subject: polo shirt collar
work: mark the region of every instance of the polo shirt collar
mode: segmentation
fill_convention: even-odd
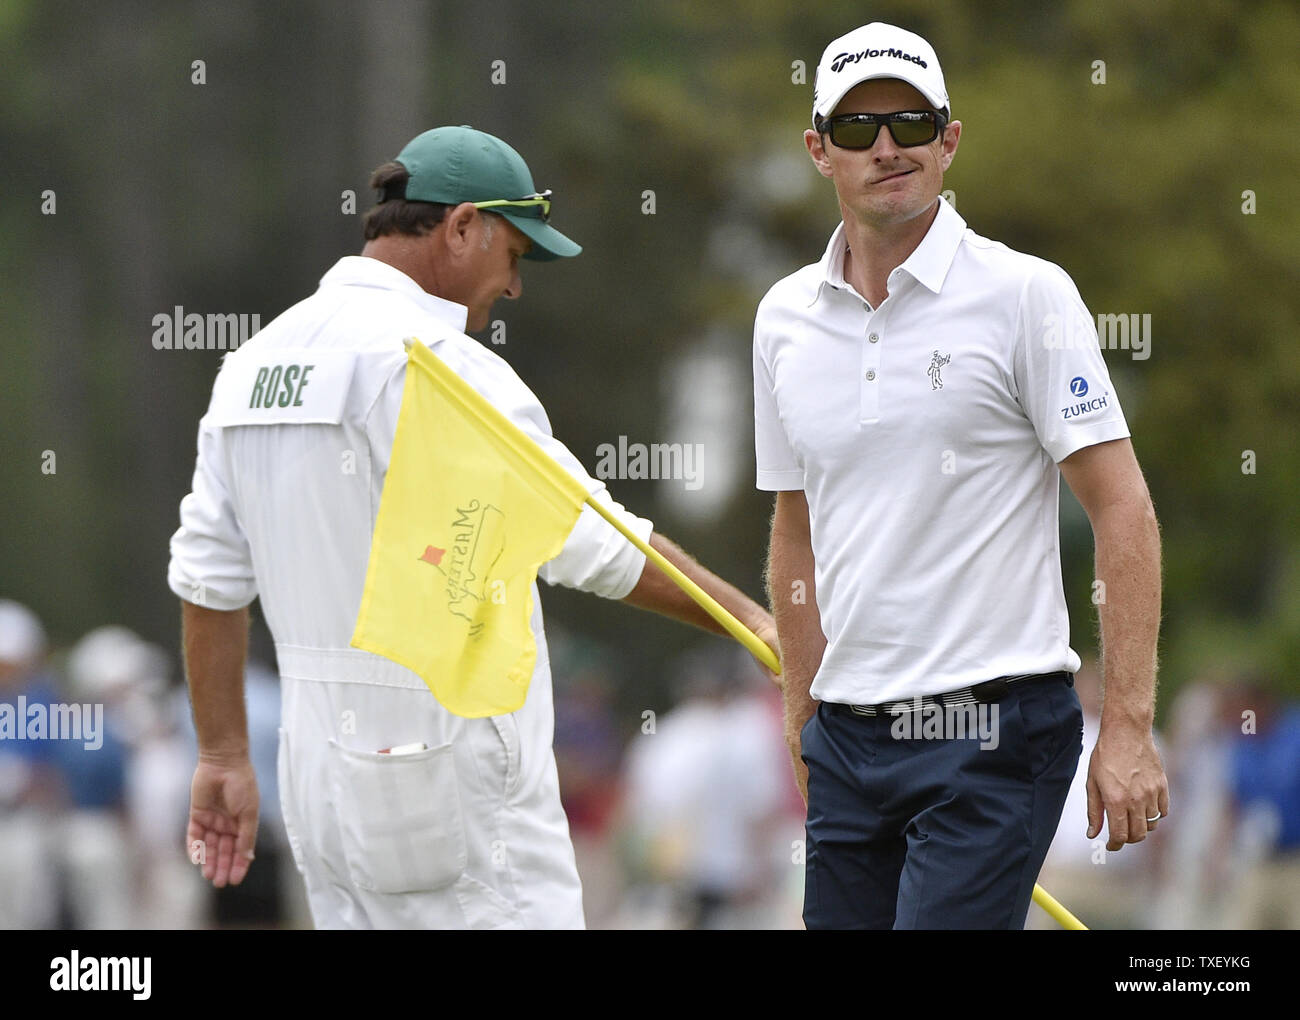
[[[966,230],[966,222],[946,200],[940,196],[938,213],[922,241],[899,268],[936,294],[940,291]]]
[[[843,278],[844,256],[846,245],[844,224],[842,220],[836,227],[831,236],[822,258],[818,264],[818,283],[809,306],[816,303],[828,286],[834,289],[843,289],[848,286]]]
[[[467,307],[429,293],[419,286],[412,278],[389,264],[367,256],[344,256],[321,278],[320,286],[359,286],[394,291],[407,297],[440,321],[462,333],[466,330],[468,311]]]
[[[938,294],[966,231],[966,222],[946,200],[938,197],[939,208],[934,220],[922,241],[899,268],[936,294]],[[819,282],[810,305],[818,301],[827,285],[836,289],[844,289],[849,286],[843,278],[844,256],[847,245],[844,225],[842,221],[832,234],[819,265]]]

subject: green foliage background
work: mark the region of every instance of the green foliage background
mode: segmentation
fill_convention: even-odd
[[[1293,2],[1124,2],[734,3],[337,3],[73,3],[0,0],[0,235],[2,384],[0,594],[30,603],[65,645],[99,623],[120,622],[175,648],[177,603],[165,585],[167,543],[192,471],[195,428],[219,362],[218,352],[156,352],[150,343],[152,316],[172,310],[260,313],[263,323],[308,293],[333,261],[360,248],[359,216],[341,213],[341,192],[353,188],[364,213],[368,172],[417,132],[441,123],[469,123],[509,139],[557,196],[556,223],[587,247],[581,259],[527,268],[524,299],[497,307],[509,330],[504,353],[544,401],[558,435],[591,467],[597,446],[618,436],[672,442],[662,381],[678,357],[715,335],[747,379],[753,307],[772,281],[819,257],[837,216],[833,194],[801,153],[815,63],[828,40],[869,19],[906,25],[935,43],[964,135],[946,185],[974,230],[1064,265],[1093,311],[1151,314],[1151,358],[1107,352],[1164,529],[1166,585],[1162,703],[1188,679],[1256,669],[1281,691],[1300,690],[1300,517],[1295,510],[1299,376],[1296,256],[1300,11]],[[689,639],[671,624],[572,592],[544,592],[549,621],[576,634],[636,710],[666,694],[670,658]],[[678,519],[661,482],[614,482],[614,494],[757,597],[772,498],[751,488],[752,459],[715,520]],[[1066,492],[1062,520],[1075,648],[1095,647],[1088,523]],[[747,409],[733,423],[753,458]],[[43,190],[56,191],[57,215],[40,214]],[[202,59],[208,83],[191,84],[191,61]],[[44,450],[56,451],[57,474],[41,473]],[[494,60],[505,60],[506,84],[491,84]],[[644,190],[655,191],[656,214],[641,214]],[[1258,213],[1242,214],[1244,191],[1255,193]],[[1242,473],[1245,450],[1255,451],[1257,473]]]

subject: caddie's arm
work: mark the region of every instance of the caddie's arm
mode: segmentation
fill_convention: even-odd
[[[187,831],[187,850],[192,861],[201,865],[203,877],[218,888],[241,883],[249,868],[257,833],[259,797],[250,755],[244,695],[244,678],[250,616],[247,608],[230,611],[215,610],[182,600],[182,625],[186,673],[198,743],[198,760],[191,789],[191,807]]]
[[[807,502],[803,490],[777,492],[771,531],[767,575],[768,596],[784,655],[782,683],[786,740],[800,791],[807,801],[807,768],[801,758],[801,730],[816,710],[817,704],[810,694],[810,688],[821,663],[826,644],[816,600],[814,557],[811,542]]]
[[[771,615],[746,595],[705,568],[664,535],[653,533],[649,539],[650,546],[681,571],[762,640],[780,658],[776,627]],[[663,572],[647,559],[636,586],[621,600],[630,605],[648,610],[720,635],[727,635],[727,631]]]
[[[1101,632],[1104,691],[1099,737],[1089,764],[1087,788],[1089,840],[1101,833],[1104,812],[1109,820],[1108,850],[1144,840],[1156,814],[1169,815],[1168,783],[1152,736],[1161,600],[1161,559],[1159,530],[1150,496],[1129,439],[1119,439],[1082,448],[1060,462],[1060,471],[1090,518],[1095,541],[1095,573]]]

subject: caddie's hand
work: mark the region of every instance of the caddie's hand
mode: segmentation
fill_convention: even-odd
[[[1169,812],[1168,784],[1150,729],[1136,726],[1108,726],[1103,722],[1096,746],[1090,758],[1087,785],[1088,838],[1093,839],[1101,832],[1104,814],[1109,822],[1108,850],[1117,851],[1126,844],[1141,842]]]
[[[191,793],[191,806],[187,831],[187,853],[192,862],[199,865],[204,879],[211,881],[216,888],[241,884],[252,862],[258,824],[259,796],[254,771],[250,761],[246,757],[240,760],[220,763],[200,760],[193,777]]]
[[[779,662],[781,658],[780,644],[777,630],[774,621],[756,628],[754,632],[773,652]],[[778,689],[783,689],[783,678],[782,674],[775,673],[759,660],[755,659],[764,674]]]

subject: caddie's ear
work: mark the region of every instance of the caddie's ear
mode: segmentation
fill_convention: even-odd
[[[470,202],[462,202],[447,211],[441,224],[448,252],[455,256],[461,255],[473,245],[478,244],[478,233],[481,229],[479,210]]]
[[[823,136],[813,129],[807,129],[804,133],[805,144],[811,157],[819,172],[825,177],[829,178],[833,177],[833,171],[823,145]]]

